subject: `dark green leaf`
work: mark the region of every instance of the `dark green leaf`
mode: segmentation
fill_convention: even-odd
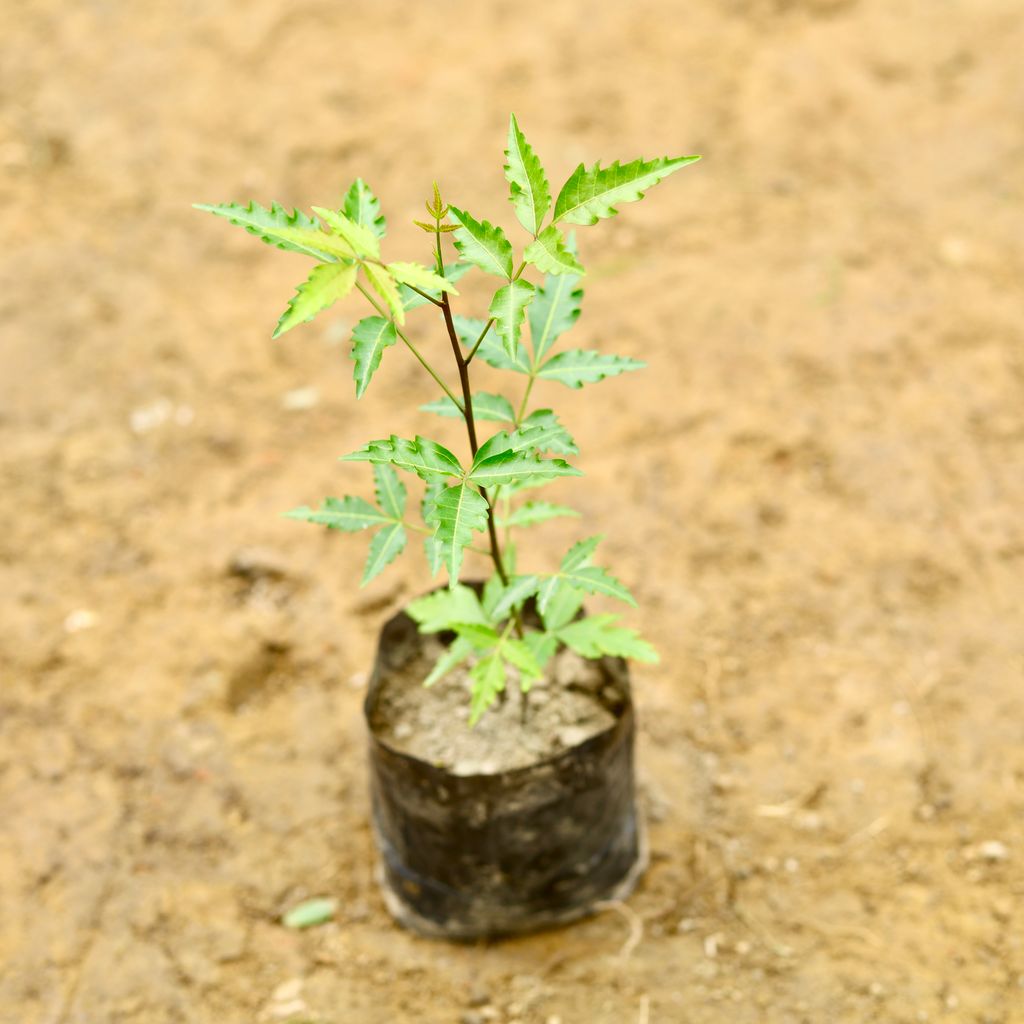
[[[528,452],[503,451],[478,463],[468,476],[469,480],[485,488],[497,486],[517,484],[524,480],[547,480],[562,476],[580,476],[581,472],[560,459],[543,459]]]

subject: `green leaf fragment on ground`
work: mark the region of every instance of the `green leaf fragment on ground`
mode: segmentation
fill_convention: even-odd
[[[337,910],[338,900],[330,898],[315,898],[303,902],[294,907],[282,916],[282,922],[285,927],[292,929],[304,929],[326,923],[333,919]]]

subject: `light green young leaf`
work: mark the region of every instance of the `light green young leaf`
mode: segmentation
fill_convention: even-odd
[[[418,293],[413,291],[405,285],[399,285],[399,291],[405,310],[408,311],[425,304],[429,301]],[[472,264],[466,263],[454,263],[444,267],[444,278],[451,283],[457,282],[472,268]],[[435,300],[440,301],[440,293],[431,289],[420,289],[429,293]]]
[[[286,251],[294,251],[330,263],[336,258],[336,254],[315,246],[302,235],[303,231],[319,231],[321,226],[319,221],[297,209],[291,213],[274,201],[269,210],[252,201],[246,206],[234,203],[224,204],[193,204],[196,209],[227,219],[230,223],[240,226],[266,243]],[[281,229],[300,232],[284,238]]]
[[[508,586],[502,589],[491,611],[491,616],[494,621],[501,621],[509,616],[513,609],[519,608],[526,599],[536,593],[540,581],[537,576],[530,575],[528,576],[518,576],[510,579]]]
[[[334,918],[338,907],[338,900],[330,898],[315,898],[305,901],[290,909],[282,918],[282,924],[287,928],[297,930],[305,929],[329,922]]]
[[[436,498],[446,486],[446,479],[435,476],[427,480],[425,490],[421,504],[421,514],[425,525],[435,531],[424,538],[424,548],[431,579],[437,575],[444,563],[444,553],[443,546],[436,536],[437,521],[436,516]]]
[[[641,638],[636,631],[616,625],[618,617],[614,615],[599,615],[585,618],[563,626],[557,630],[558,638],[581,656],[593,659],[606,655],[617,656],[655,664],[659,659],[653,647]]]
[[[517,638],[507,638],[503,644],[502,653],[508,663],[518,670],[520,677],[520,685],[523,692],[527,692],[532,682],[542,677],[543,671],[534,654],[532,648]]]
[[[560,459],[543,459],[536,455],[526,452],[503,451],[491,456],[476,464],[466,479],[485,488],[507,485],[514,485],[526,480],[547,480],[563,476],[581,476],[581,472]]]
[[[501,638],[498,632],[492,626],[483,624],[458,624],[455,629],[459,636],[465,639],[478,651],[486,651],[495,647],[499,642]]]
[[[488,625],[488,620],[477,594],[473,589],[463,584],[457,584],[453,587],[434,591],[412,601],[406,608],[406,612],[419,626],[420,633],[432,633],[453,629],[459,625]]]
[[[459,294],[452,282],[421,265],[413,262],[393,262],[386,265],[395,280],[403,284],[415,287],[428,292],[437,292],[444,291],[454,295]]]
[[[307,280],[298,286],[296,294],[290,301],[287,309],[280,318],[273,334],[275,339],[298,324],[312,320],[319,313],[347,294],[354,286],[357,274],[356,265],[344,262],[319,264],[313,268]]]
[[[342,457],[340,461],[359,461],[390,464],[399,469],[414,472],[425,480],[435,477],[463,477],[463,471],[457,457],[442,445],[417,435],[412,441],[391,434],[390,439],[371,441],[362,449]]]
[[[636,601],[624,585],[602,568],[595,566],[584,566],[579,568],[561,571],[543,581],[538,591],[538,607],[542,614],[546,611],[553,597],[561,585],[566,583],[584,592],[611,597],[635,607]]]
[[[363,263],[362,267],[371,285],[385,301],[397,323],[402,326],[405,321],[405,310],[395,281],[389,272],[384,268],[372,263]]]
[[[622,165],[617,161],[603,169],[598,162],[589,170],[581,163],[563,186],[555,203],[554,222],[563,221],[584,225],[595,224],[599,219],[614,216],[617,212],[615,204],[640,200],[648,189],[679,169],[698,160],[700,156],[686,156],[678,158],[658,158],[648,162],[641,159]]]
[[[603,539],[603,535],[595,535],[575,543],[563,558],[560,567],[564,570],[573,570],[591,564],[591,558],[597,547]]]
[[[578,449],[573,439],[564,428],[553,411],[549,409],[540,409],[532,413],[522,421],[521,431],[528,432],[533,428],[543,428],[543,433],[538,432],[533,435],[535,445],[538,449],[556,454],[578,454]]]
[[[530,374],[530,361],[524,345],[520,343],[516,348],[514,358],[509,358],[505,351],[502,339],[492,328],[484,338],[477,352],[477,357],[495,368],[510,370],[524,374]],[[485,326],[485,321],[454,314],[453,321],[457,336],[462,344],[468,349],[475,345]]]
[[[530,650],[542,673],[547,663],[557,650],[558,642],[557,637],[549,632],[528,631],[523,638],[523,642]]]
[[[498,520],[496,525],[500,528],[516,528],[529,526],[541,523],[557,517],[578,517],[580,513],[568,507],[557,505],[542,501],[525,502],[525,504],[511,513],[508,517]]]
[[[572,274],[547,275],[543,288],[539,288],[528,310],[531,339],[535,360],[538,366],[557,339],[574,326],[580,315],[583,292],[578,286],[580,277]],[[570,251],[575,250],[573,240],[570,235]]]
[[[495,329],[502,341],[506,357],[515,362],[516,354],[520,347],[519,340],[526,308],[534,297],[535,287],[528,282],[523,280],[515,280],[497,290],[493,298],[489,310],[489,315],[495,319]]]
[[[501,396],[479,391],[472,396],[474,419],[481,420],[503,422],[512,422],[516,416],[509,401]],[[463,413],[449,396],[445,397],[419,407],[421,411],[430,412],[444,417],[462,419]]]
[[[511,198],[517,218],[525,229],[536,237],[551,202],[550,189],[541,163],[521,131],[513,113],[510,118],[508,145],[505,154],[507,161],[504,168],[506,178],[510,185]]]
[[[407,539],[405,531],[401,523],[392,523],[376,533],[371,540],[368,558],[361,583],[363,587],[374,578],[403,551],[406,545]]]
[[[499,654],[494,653],[481,658],[473,667],[470,673],[472,684],[469,726],[475,725],[482,715],[494,702],[506,686],[506,669],[504,660]]]
[[[334,529],[350,532],[386,525],[392,522],[392,517],[361,498],[352,496],[347,496],[339,500],[335,498],[325,498],[319,511],[305,506],[291,510],[284,515],[288,518],[310,522]]]
[[[342,212],[314,206],[313,210],[331,229],[335,235],[344,240],[353,252],[361,258],[380,259],[380,239],[371,228],[359,224],[350,219]]]
[[[407,491],[404,485],[398,478],[391,466],[378,463],[373,466],[375,482],[375,494],[382,511],[400,522],[404,517],[407,501]]]
[[[473,654],[474,648],[472,644],[463,637],[456,637],[447,650],[441,655],[424,681],[423,685],[427,687],[431,686]]]
[[[442,546],[451,584],[457,583],[465,547],[472,542],[473,533],[486,530],[488,505],[484,497],[473,487],[464,482],[447,488],[438,495],[435,505],[437,526],[435,534]]]
[[[354,364],[353,373],[357,400],[365,393],[372,376],[380,365],[383,351],[397,342],[397,333],[393,321],[377,316],[361,319],[353,331],[351,353]]]
[[[351,221],[370,230],[380,239],[385,238],[387,225],[385,217],[381,214],[381,206],[378,199],[361,178],[357,178],[350,187],[345,196],[341,212]]]
[[[549,225],[524,251],[523,257],[525,261],[537,267],[541,272],[551,275],[574,275],[578,278],[584,274],[584,270],[574,254],[568,247],[558,228],[554,225]]]
[[[537,374],[538,378],[556,381],[574,389],[582,388],[584,384],[597,382],[627,372],[644,368],[646,364],[641,361],[626,357],[604,354],[588,350],[568,350],[557,354],[543,364]]]
[[[513,276],[513,252],[511,244],[500,227],[493,225],[486,221],[478,221],[465,211],[450,207],[451,216],[462,226],[453,234],[455,245],[464,260],[477,266],[486,272],[509,279]]]

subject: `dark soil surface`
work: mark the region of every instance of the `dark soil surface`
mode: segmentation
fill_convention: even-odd
[[[1024,20],[1020,0],[694,0],[690,3],[327,3],[322,0],[127,4],[7,2],[0,79],[0,352],[0,1020],[5,1024],[480,1024],[922,1024],[1015,1024],[1024,1019]],[[626,617],[660,648],[663,664],[635,670],[642,798],[649,824],[652,865],[630,901],[565,930],[488,946],[453,946],[417,939],[393,927],[374,884],[361,702],[381,622],[430,582],[413,556],[358,591],[366,538],[321,533],[279,514],[327,494],[370,493],[370,473],[335,460],[373,437],[428,431],[463,454],[458,427],[414,410],[436,396],[414,360],[397,347],[357,407],[346,343],[362,308],[352,301],[272,344],[270,334],[306,265],[188,206],[237,198],[331,206],[357,174],[384,198],[394,259],[422,258],[422,233],[412,225],[436,176],[452,200],[489,219],[512,222],[499,165],[511,109],[558,182],[580,161],[699,151],[706,156],[609,223],[579,232],[587,294],[575,344],[647,359],[651,369],[578,392],[540,388],[580,444],[583,477],[546,492],[581,509],[584,519],[541,527],[524,564],[551,565],[578,536],[605,533],[604,558],[634,591],[643,610]],[[339,900],[335,922],[300,934],[281,927],[281,913],[315,894]],[[415,338],[439,357],[448,342],[424,317]],[[479,313],[487,296],[467,286],[459,309]]]

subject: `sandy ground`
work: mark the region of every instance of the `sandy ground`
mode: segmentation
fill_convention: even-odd
[[[0,80],[1,367],[0,378],[0,1021],[21,1024],[306,1021],[321,1024],[633,1024],[963,1021],[1008,1024],[1024,1020],[1024,356],[1021,331],[1024,226],[1024,14],[1018,0],[702,0],[684,4],[489,3],[7,3]],[[305,265],[189,208],[190,202],[248,198],[330,206],[358,173],[384,197],[394,258],[418,258],[422,237],[411,224],[435,174],[450,196],[478,214],[510,221],[499,163],[510,108],[559,181],[581,160],[698,151],[706,155],[614,221],[580,235],[589,291],[577,341],[649,359],[651,371],[583,392],[549,391],[581,445],[585,482],[549,492],[578,504],[644,609],[633,618],[662,649],[663,665],[637,671],[644,804],[650,816],[653,866],[629,906],[559,932],[488,947],[455,947],[415,939],[391,926],[373,883],[360,701],[379,623],[427,580],[416,558],[355,591],[365,542],[280,519],[281,510],[369,484],[369,474],[334,460],[372,437],[429,427],[413,405],[434,396],[414,361],[398,348],[357,408],[346,353],[356,302],[272,344],[269,334]],[[301,935],[280,927],[280,913],[311,894],[340,899],[337,923]],[[557,526],[537,533],[537,559],[554,557],[575,533]],[[446,344],[426,317],[416,331],[427,349]]]

